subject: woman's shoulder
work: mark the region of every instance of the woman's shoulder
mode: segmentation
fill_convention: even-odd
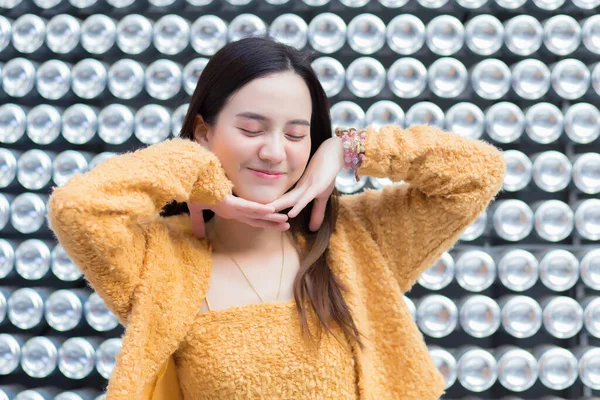
[[[202,249],[205,249],[208,242],[208,239],[199,239],[194,234],[190,217],[188,213],[183,213],[174,215],[163,217],[157,215],[152,221],[148,221],[144,227],[147,231],[149,237],[154,239],[156,244],[178,248],[182,246],[191,246],[197,248],[199,244]]]
[[[182,214],[170,215],[172,216],[159,217],[157,221],[161,226],[170,231],[175,233],[186,234],[188,235],[193,233],[190,215],[186,213],[180,213]]]

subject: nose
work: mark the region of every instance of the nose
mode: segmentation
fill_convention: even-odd
[[[261,147],[259,152],[259,156],[262,160],[270,162],[271,165],[275,165],[280,163],[285,160],[286,153],[285,148],[285,144],[282,135],[274,133],[269,135],[262,135],[265,139]]]

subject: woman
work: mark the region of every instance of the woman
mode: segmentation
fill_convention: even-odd
[[[348,165],[342,138],[332,135],[328,101],[305,53],[265,38],[250,38],[227,44],[211,58],[200,78],[179,137],[113,158],[53,191],[49,201],[49,222],[60,243],[126,329],[107,392],[108,400],[139,398],[143,384],[150,381],[167,357],[174,356],[181,388],[187,399],[309,398],[437,399],[444,393],[444,380],[436,368],[402,298],[425,269],[452,246],[500,190],[506,168],[501,152],[489,144],[427,126],[366,128],[363,149],[353,147],[357,159]],[[335,176],[346,166],[362,176],[387,177],[401,184],[341,197],[334,189]]]

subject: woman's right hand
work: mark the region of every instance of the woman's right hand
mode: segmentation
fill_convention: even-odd
[[[188,203],[194,234],[199,238],[205,238],[206,232],[202,210],[207,209],[212,211],[221,218],[231,219],[235,219],[245,223],[251,226],[279,230],[284,231],[289,229],[288,216],[287,214],[276,213],[274,207],[265,205],[247,200],[228,194],[221,202],[214,204],[210,204]]]

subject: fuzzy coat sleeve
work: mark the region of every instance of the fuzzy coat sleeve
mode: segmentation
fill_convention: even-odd
[[[147,227],[155,221],[164,205],[172,201],[214,204],[230,194],[233,185],[226,177],[217,156],[195,142],[180,138],[173,138],[133,152],[126,153],[110,158],[87,173],[75,176],[63,186],[54,188],[48,202],[48,224],[69,256],[82,271],[89,284],[104,300],[108,308],[126,325],[133,293],[139,283],[146,253]]]
[[[367,139],[365,145],[365,157],[358,174],[381,178],[388,178],[394,182],[404,181],[398,185],[387,186],[380,190],[367,190],[361,193],[341,197],[340,203],[350,214],[355,227],[376,243],[398,282],[403,293],[408,291],[424,271],[459,239],[461,234],[485,209],[501,189],[505,173],[505,162],[501,150],[481,140],[465,138],[456,134],[425,125],[415,125],[405,129],[395,125],[388,125],[377,129],[371,126],[367,128]]]

